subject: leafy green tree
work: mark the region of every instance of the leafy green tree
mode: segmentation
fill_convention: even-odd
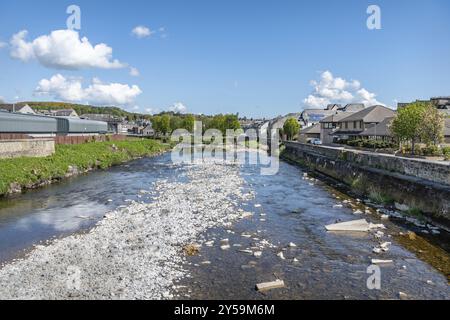
[[[161,124],[160,126],[161,132],[164,136],[171,132],[170,121],[170,116],[166,114],[161,117]]]
[[[425,108],[425,110],[420,128],[420,134],[421,140],[429,146],[431,144],[435,145],[435,146],[443,142],[444,136],[445,118],[443,114],[436,108],[430,103],[428,103]]]
[[[170,118],[170,128],[172,132],[180,128],[182,128],[183,124],[183,120],[179,117],[178,116],[174,116]]]
[[[393,135],[401,142],[411,142],[411,153],[414,154],[415,152],[415,147],[416,143],[420,141],[422,133],[423,120],[427,109],[427,103],[416,102],[409,105],[398,110],[397,115],[392,122],[390,129]]]
[[[283,131],[285,135],[286,134],[288,140],[291,140],[299,133],[300,129],[300,125],[296,119],[294,118],[289,118],[285,123],[283,127]]]
[[[182,127],[183,128],[189,131],[189,132],[193,132],[194,130],[195,121],[195,117],[192,115],[186,115],[183,120]]]
[[[151,120],[153,129],[154,129],[156,134],[158,135],[162,133],[161,121],[161,117],[159,116],[153,116]]]
[[[228,129],[236,130],[241,128],[240,121],[239,123],[238,115],[234,115],[228,114],[230,115],[225,115],[224,122],[224,131],[226,131]]]

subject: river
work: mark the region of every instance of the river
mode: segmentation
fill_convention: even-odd
[[[379,213],[318,179],[313,178],[300,168],[281,162],[278,174],[271,176],[262,176],[258,166],[246,165],[238,167],[238,175],[242,182],[242,193],[255,195],[249,199],[230,196],[229,203],[234,205],[237,212],[250,212],[252,216],[232,222],[214,224],[208,221],[191,242],[202,244],[198,254],[175,260],[183,270],[183,276],[173,276],[169,298],[188,299],[396,299],[400,296],[409,299],[449,299],[448,273],[450,262],[445,242],[441,247],[433,243],[433,238],[417,236],[413,241],[404,236],[409,230],[408,226],[397,222],[381,220]],[[8,265],[16,259],[25,260],[33,251],[35,245],[52,245],[52,239],[63,239],[70,235],[87,233],[109,212],[117,208],[126,209],[133,204],[140,203],[151,207],[153,202],[158,202],[155,189],[162,181],[170,191],[175,186],[189,185],[192,180],[207,183],[208,178],[185,173],[190,170],[188,165],[172,165],[169,154],[153,158],[138,160],[106,170],[71,179],[59,184],[0,201],[0,261]],[[376,254],[371,251],[381,242],[370,233],[356,234],[329,233],[324,229],[326,224],[363,218],[386,226],[382,240],[392,243],[387,252]],[[367,269],[374,259],[391,259],[393,263],[381,266],[381,288],[372,290],[367,288]],[[262,293],[255,290],[256,283],[272,281],[278,279],[283,279],[287,287]],[[230,249],[221,250],[220,241],[228,238]],[[448,234],[441,230],[440,239],[448,239]],[[258,251],[262,252],[259,258],[252,254]],[[155,297],[150,294],[137,298]],[[362,213],[355,214],[356,209],[361,209]],[[193,214],[188,208],[185,214]],[[123,298],[135,298],[125,294]]]

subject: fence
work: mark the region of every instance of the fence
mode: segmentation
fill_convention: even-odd
[[[81,144],[89,142],[95,142],[116,141],[122,141],[126,139],[126,136],[122,135],[100,135],[98,136],[56,136],[54,139],[56,144],[66,144],[64,145],[71,144]]]
[[[0,140],[14,140],[27,139],[31,139],[31,137],[25,134],[10,134],[0,133]]]

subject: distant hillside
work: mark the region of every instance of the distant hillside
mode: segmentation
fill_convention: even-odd
[[[133,118],[146,118],[150,116],[134,113],[129,112],[117,107],[99,107],[87,105],[67,103],[63,102],[24,102],[20,104],[27,104],[31,107],[36,111],[43,110],[73,109],[80,115],[87,114],[108,114],[120,117]]]

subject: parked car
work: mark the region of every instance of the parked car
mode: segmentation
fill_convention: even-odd
[[[317,139],[313,139],[311,140],[311,144],[316,145],[322,145],[322,141],[320,139],[316,138]]]

